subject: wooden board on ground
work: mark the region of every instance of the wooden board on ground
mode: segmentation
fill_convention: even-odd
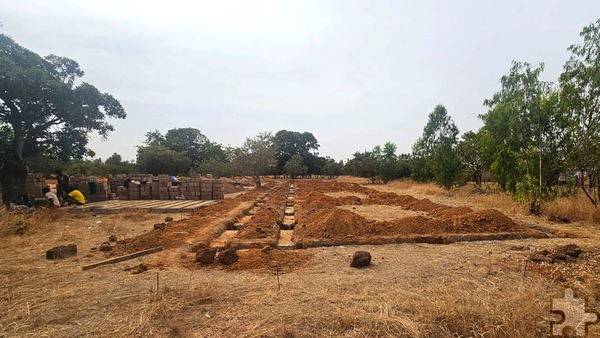
[[[75,206],[65,207],[66,210],[73,213],[79,213],[92,212],[98,214],[114,214],[128,211],[141,210],[153,213],[190,213],[197,209],[216,203],[218,201],[212,200],[108,200],[110,201],[94,202],[79,206]]]
[[[113,258],[88,265],[82,266],[82,270],[87,270],[103,265],[116,263],[139,257],[160,251],[164,248],[161,247],[157,247],[145,250],[126,255]]]

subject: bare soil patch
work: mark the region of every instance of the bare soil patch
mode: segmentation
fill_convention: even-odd
[[[360,199],[367,199],[368,197],[367,195],[362,193],[356,192],[341,191],[339,192],[328,192],[324,194],[327,195],[327,196],[335,198],[351,196],[357,197]]]
[[[369,220],[380,221],[391,221],[408,217],[423,216],[427,215],[427,213],[416,211],[406,209],[400,206],[386,205],[344,205],[336,207],[353,212]]]

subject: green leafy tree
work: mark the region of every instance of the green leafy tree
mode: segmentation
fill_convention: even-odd
[[[277,174],[283,174],[285,171],[285,164],[296,154],[300,155],[304,161],[304,163],[307,167],[307,174],[317,174],[320,170],[320,162],[317,155],[317,152],[320,146],[313,134],[309,132],[303,132],[303,133],[285,130],[280,130],[275,134],[274,139],[276,150],[276,154],[277,164],[275,172]]]
[[[442,105],[437,105],[429,115],[429,118],[422,135],[413,146],[413,165],[412,169],[414,178],[423,181],[434,179],[439,185],[449,189],[458,179],[461,169],[457,148],[458,142],[458,129],[452,119],[448,114],[446,108]]]
[[[284,173],[288,175],[292,178],[306,174],[308,167],[304,163],[303,158],[298,154],[294,154],[287,162],[284,167]]]
[[[398,157],[396,154],[397,146],[389,141],[384,144],[379,161],[379,174],[384,184],[394,179],[399,178],[400,174],[399,175]]]
[[[358,177],[362,177],[367,178],[373,183],[377,182],[378,178],[378,165],[377,152],[369,151],[365,151],[363,152],[356,152],[353,154],[353,158],[348,160],[345,167],[345,172],[350,175]]]
[[[113,165],[117,166],[122,164],[123,163],[121,155],[115,152],[110,157],[105,160],[105,164],[109,165]]]
[[[466,178],[472,180],[477,186],[481,186],[485,162],[484,161],[484,157],[482,153],[483,145],[483,141],[482,132],[480,131],[476,133],[472,131],[464,133],[458,147],[459,154],[462,165],[463,165]]]
[[[554,177],[558,177],[555,166],[544,166],[544,163],[557,162],[550,156],[557,156],[560,141],[556,139],[559,127],[557,123],[560,119],[555,108],[556,104],[556,95],[552,93],[551,84],[538,78],[543,70],[543,63],[534,68],[529,63],[514,62],[509,72],[500,79],[502,88],[491,99],[485,100],[485,105],[489,107],[488,113],[482,116],[484,123],[483,132],[486,138],[486,151],[491,152],[485,156],[491,160],[491,170],[500,185],[512,193],[516,200],[529,204],[531,213],[539,213],[541,200],[548,192]]]
[[[254,181],[257,188],[261,188],[261,176],[267,175],[277,163],[276,161],[275,152],[276,147],[274,142],[274,138],[270,132],[263,132],[252,138],[247,138],[242,146],[233,150],[233,161],[236,171],[241,174],[251,176]]]
[[[146,133],[146,137],[145,144],[149,146],[162,146],[179,153],[184,153],[190,162],[190,168],[195,168],[203,161],[215,158],[221,160],[225,159],[225,153],[221,145],[211,141],[199,130],[195,128],[176,128],[168,130],[164,136],[157,130]]]
[[[211,174],[218,178],[219,177],[233,177],[237,174],[234,166],[232,162],[228,160],[224,160],[216,158],[212,158],[203,161],[197,166],[196,171],[205,174]]]
[[[8,205],[18,196],[22,194],[28,170],[26,159],[41,154],[64,161],[93,154],[87,147],[89,133],[95,131],[105,138],[114,127],[107,122],[107,118],[125,118],[126,114],[120,103],[111,94],[103,93],[90,84],[76,81],[84,75],[77,62],[68,58],[51,55],[44,58],[14,42],[10,37],[0,34],[0,130],[4,130],[0,135],[0,182],[3,188],[3,204]]]
[[[569,167],[579,172],[580,187],[593,205],[598,207],[599,199],[598,193],[600,185],[600,61],[600,19],[582,29],[580,36],[584,39],[582,44],[569,46],[571,56],[564,66],[564,71],[560,77],[560,93],[569,143],[566,147],[566,158]]]
[[[336,162],[336,161],[328,157],[325,158],[325,163],[322,169],[322,174],[331,179],[335,178],[343,174],[344,169],[344,165],[343,161]]]
[[[163,146],[149,145],[151,146],[138,147],[137,156],[137,164],[142,171],[156,175],[163,174],[178,175],[187,173],[188,169],[190,166],[190,161],[184,152],[178,152]]]

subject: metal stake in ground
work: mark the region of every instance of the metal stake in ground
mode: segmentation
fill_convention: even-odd
[[[276,276],[278,291],[280,291],[280,277],[279,279],[280,270],[279,265],[275,265],[276,272]]]

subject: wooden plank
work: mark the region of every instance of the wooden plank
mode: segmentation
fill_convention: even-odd
[[[162,246],[149,249],[122,256],[117,257],[110,259],[87,265],[82,266],[82,270],[88,270],[99,266],[108,264],[112,264],[124,261],[142,256],[157,252],[163,250]]]

